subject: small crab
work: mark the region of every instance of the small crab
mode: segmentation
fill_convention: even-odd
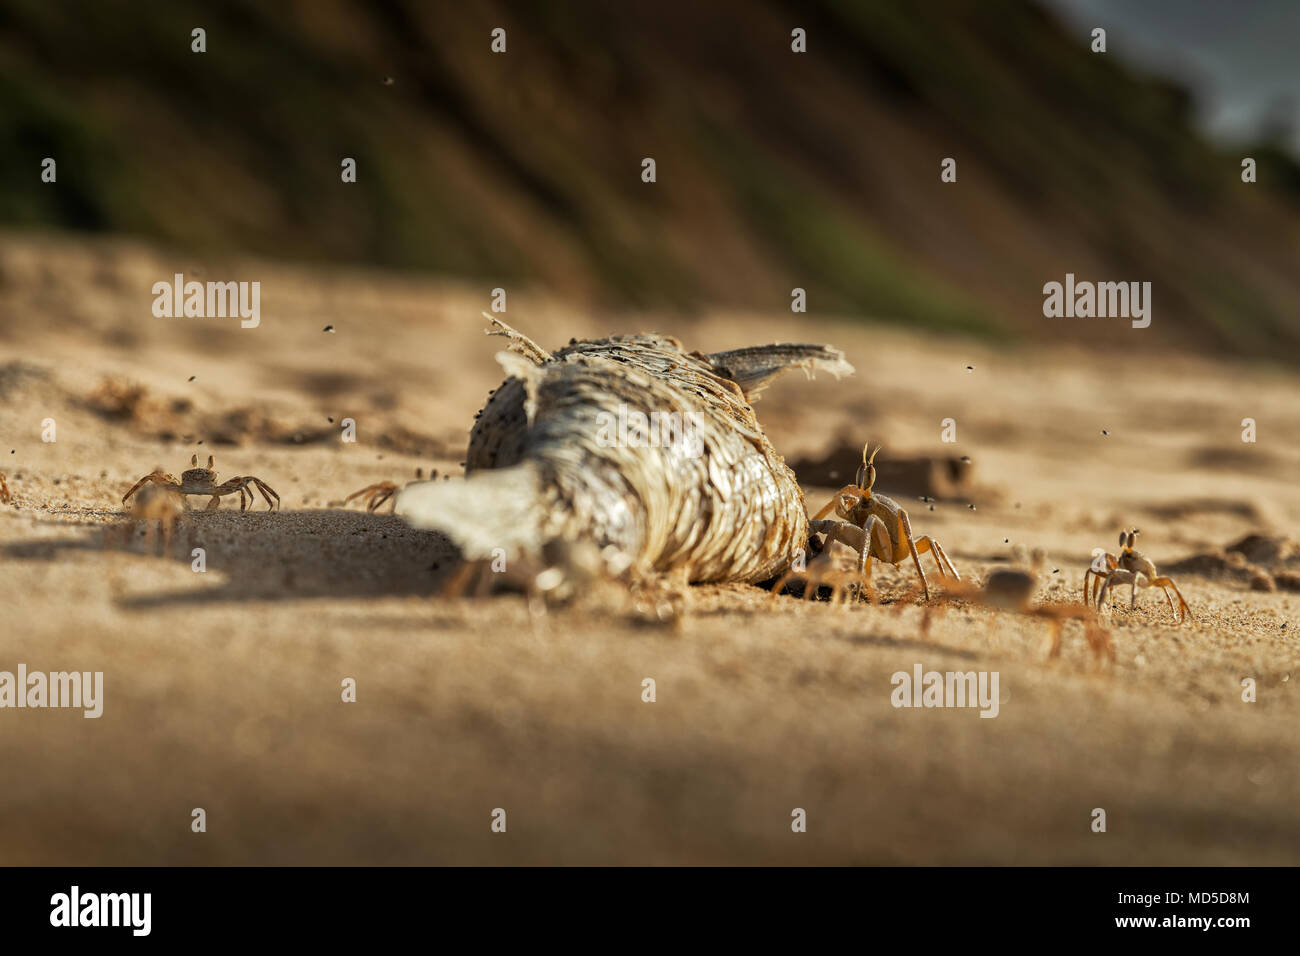
[[[876,476],[873,462],[882,445],[868,456],[868,442],[863,449],[862,464],[858,470],[855,484],[845,486],[809,522],[811,532],[826,534],[825,546],[837,540],[859,552],[858,574],[862,583],[870,589],[871,559],[875,558],[897,566],[911,556],[919,575],[925,599],[930,599],[928,584],[919,559],[920,553],[931,552],[941,576],[951,575],[958,582],[962,578],[942,547],[928,535],[914,536],[907,512],[893,499],[872,491]],[[842,520],[821,520],[833,510]]]
[[[395,511],[396,503],[395,495],[400,490],[400,486],[391,481],[382,481],[366,487],[348,496],[344,501],[345,505],[354,499],[364,497],[363,502],[366,506],[368,512],[374,512],[387,501],[392,500],[392,506],[391,510]]]
[[[395,513],[396,505],[396,495],[403,487],[392,481],[385,480],[367,486],[347,496],[343,503],[344,507],[355,499],[360,498],[367,511],[373,513],[385,503],[391,501],[390,513]],[[439,474],[438,469],[431,469],[429,481],[433,481],[438,479]],[[423,469],[416,468],[416,480],[423,480]]]
[[[1034,595],[1038,589],[1046,555],[1037,547],[1027,559],[1023,547],[1017,546],[1011,550],[1018,567],[996,568],[987,575],[982,586],[962,581],[950,589],[950,596],[966,599],[984,606],[1046,619],[1049,623],[1048,659],[1060,656],[1064,622],[1076,619],[1083,624],[1085,637],[1096,660],[1100,662],[1103,657],[1114,662],[1116,653],[1108,632],[1098,624],[1096,613],[1085,604],[1057,601],[1033,602]],[[928,618],[923,620],[922,633],[928,632]]]
[[[845,604],[860,580],[858,573],[845,567],[836,560],[836,556],[829,547],[801,567],[794,565],[772,584],[770,601],[774,603],[787,584],[801,577],[804,583],[804,598],[813,600],[823,585],[831,588],[831,603]]]
[[[189,495],[212,496],[205,510],[216,510],[220,505],[220,497],[238,492],[240,496],[241,511],[246,510],[249,503],[255,500],[250,486],[260,492],[268,504],[268,511],[279,507],[279,495],[260,479],[253,476],[243,476],[230,479],[218,486],[213,468],[214,458],[209,456],[206,468],[199,467],[197,455],[193,455],[191,463],[193,467],[183,472],[180,480],[158,469],[140,479],[122,498],[123,504],[143,486],[149,483],[174,487],[181,496],[184,507],[188,511],[188,505],[183,496]]]
[[[1134,544],[1139,531],[1135,529],[1131,531],[1121,531],[1119,540],[1122,552],[1115,558],[1115,564],[1103,572],[1090,569],[1102,582],[1097,594],[1097,607],[1101,607],[1110,588],[1115,586],[1130,585],[1132,590],[1131,606],[1136,607],[1138,588],[1160,587],[1165,595],[1176,623],[1185,623],[1192,619],[1190,608],[1173,580],[1167,576],[1160,576],[1154,563],[1142,553],[1134,550]],[[1179,609],[1174,606],[1173,595],[1178,595]],[[1106,554],[1106,562],[1109,566],[1111,555]]]
[[[155,528],[153,522],[158,521],[157,529],[161,534],[162,551],[166,553],[170,549],[172,536],[176,525],[185,509],[184,497],[178,487],[163,482],[144,486],[131,502],[128,525],[128,535],[133,531],[136,522],[144,523],[147,546],[152,550],[155,546]]]
[[[1091,605],[1102,584],[1111,572],[1117,569],[1119,565],[1117,556],[1100,548],[1095,548],[1093,552],[1094,558],[1092,563],[1085,572],[1083,584],[1085,603]],[[1124,545],[1126,532],[1120,532],[1120,546]]]

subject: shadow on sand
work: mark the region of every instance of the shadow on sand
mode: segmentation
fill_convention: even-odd
[[[100,526],[76,540],[39,539],[12,543],[3,549],[4,558],[17,561],[53,561],[70,552],[104,552],[165,558],[193,568],[200,557],[194,550],[202,549],[202,560],[215,587],[190,588],[122,599],[119,605],[126,609],[218,602],[338,597],[426,596],[436,594],[459,562],[458,549],[440,533],[415,530],[395,516],[336,510],[276,512],[190,511],[179,520],[166,547],[156,521],[135,521],[125,516],[112,525]]]

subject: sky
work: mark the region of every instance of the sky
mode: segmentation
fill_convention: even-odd
[[[1106,27],[1108,53],[1123,57],[1141,68],[1180,79],[1196,93],[1200,120],[1208,133],[1228,143],[1256,134],[1269,114],[1283,116],[1292,132],[1291,145],[1300,152],[1300,0],[1041,0],[1070,22],[1089,32],[1096,26]]]

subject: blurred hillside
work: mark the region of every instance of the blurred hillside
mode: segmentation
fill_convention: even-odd
[[[1032,4],[996,0],[907,3],[664,0],[657,4],[363,1],[102,3],[8,0],[0,10],[0,224],[142,235],[199,255],[237,252],[441,272],[492,286],[532,284],[594,307],[788,309],[791,287],[806,288],[811,310],[994,336],[1081,338],[1116,346],[1167,344],[1274,357],[1300,352],[1300,166],[1281,148],[1260,144],[1258,185],[1240,183],[1240,154],[1216,150],[1193,128],[1189,95],[1163,81],[1136,75],[1114,54],[1091,54],[1087,35]],[[1152,281],[1155,322],[1141,336],[1121,321],[1044,319],[1042,285],[1072,271],[1081,279]],[[497,25],[508,30],[508,53],[491,54],[488,34]],[[44,156],[58,159],[58,185],[38,181]],[[357,159],[359,183],[340,183],[340,159]],[[958,183],[940,183],[940,159],[958,159]],[[790,53],[791,28],[808,30],[808,54]],[[206,28],[208,52],[190,53],[190,30]],[[656,158],[658,183],[641,182],[641,159]]]

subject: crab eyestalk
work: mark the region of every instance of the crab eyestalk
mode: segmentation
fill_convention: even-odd
[[[857,486],[862,492],[870,493],[875,481],[876,477],[873,461],[883,446],[878,446],[868,457],[869,441],[864,444],[862,460],[862,464],[857,472],[856,479]]]

